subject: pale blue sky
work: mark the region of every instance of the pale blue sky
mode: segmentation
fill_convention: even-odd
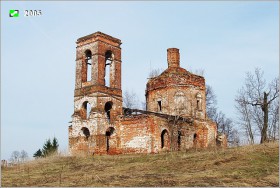
[[[181,58],[181,67],[188,69],[204,69],[206,83],[212,86],[217,96],[219,109],[223,111],[227,116],[235,120],[234,100],[237,90],[241,87],[247,71],[253,71],[255,67],[259,67],[265,71],[265,77],[270,80],[278,75],[279,67],[279,2],[241,1],[207,1],[191,2],[187,1],[173,2],[169,1],[155,2],[64,2],[7,2],[1,2],[1,127],[1,158],[8,159],[13,150],[26,150],[30,156],[41,147],[47,138],[56,136],[60,144],[60,149],[66,151],[68,144],[68,123],[73,112],[73,99],[75,72],[75,43],[78,38],[95,32],[100,31],[122,40],[122,90],[132,90],[138,94],[140,100],[144,101],[145,87],[150,68],[167,68],[166,55],[166,49],[172,47],[180,48]],[[24,17],[22,13],[28,9],[38,9],[42,11],[42,17]],[[9,9],[19,9],[21,14],[19,18],[9,18]]]

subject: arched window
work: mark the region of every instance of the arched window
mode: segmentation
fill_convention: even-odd
[[[85,53],[86,71],[87,69],[86,74],[86,79],[87,77],[86,81],[90,81],[91,79],[92,63],[92,54],[90,50],[86,50]]]
[[[82,135],[86,137],[88,140],[88,138],[90,135],[89,129],[85,127],[82,127],[81,132],[82,130]]]
[[[161,148],[168,147],[168,131],[165,129],[164,129],[161,134]]]
[[[113,104],[110,100],[109,102],[106,102],[105,105],[104,110],[105,110],[108,121],[110,124],[111,115],[110,117],[110,112],[112,108]]]
[[[110,87],[110,72],[111,66],[113,62],[113,55],[111,51],[106,51],[105,56],[105,72],[104,76],[105,74],[104,80],[105,78],[105,86]]]
[[[110,144],[109,140],[112,134],[114,134],[115,130],[113,127],[109,127],[106,131],[105,135],[106,137],[106,151],[108,152],[110,148]]]
[[[89,102],[87,101],[85,101],[82,106],[81,113],[81,118],[84,119],[88,119],[91,111],[91,106]]]

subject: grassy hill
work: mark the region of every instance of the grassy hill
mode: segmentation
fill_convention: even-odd
[[[268,143],[268,144],[240,147],[236,148],[204,150],[197,151],[193,150],[191,151],[155,154],[137,154],[109,156],[79,157],[53,157],[31,161],[27,163],[12,167],[8,167],[2,168],[2,179],[1,186],[85,186],[190,186],[255,186],[279,186],[279,143]]]

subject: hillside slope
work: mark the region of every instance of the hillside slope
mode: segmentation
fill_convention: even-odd
[[[2,168],[2,179],[1,186],[102,186],[206,186],[279,186],[279,143],[271,143],[261,145],[247,146],[235,148],[194,151],[154,154],[147,155],[143,154],[108,156],[80,157],[54,157],[32,161],[18,166]]]

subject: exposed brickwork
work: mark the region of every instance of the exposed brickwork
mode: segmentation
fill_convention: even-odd
[[[72,124],[69,128],[69,140],[70,152],[74,155],[79,153],[96,154],[144,153],[157,153],[162,151],[185,150],[194,147],[208,147],[216,142],[217,133],[216,124],[208,119],[206,115],[205,82],[203,77],[195,75],[180,67],[180,56],[179,49],[171,48],[167,50],[167,58],[168,68],[160,75],[148,81],[146,91],[147,111],[124,109],[122,105],[121,74],[121,40],[115,38],[100,32],[97,32],[90,35],[77,39],[76,74],[76,79],[74,97],[74,112],[72,116]],[[105,82],[106,74],[106,66],[110,66],[109,82]]]

